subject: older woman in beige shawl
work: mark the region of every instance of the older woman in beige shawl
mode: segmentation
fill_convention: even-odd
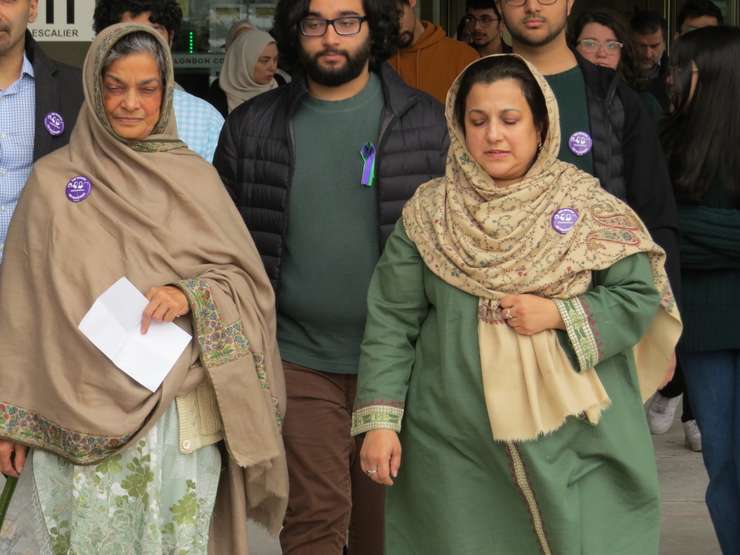
[[[487,57],[470,65],[449,91],[446,110],[451,140],[446,176],[422,185],[409,203],[377,266],[368,294],[368,317],[362,351],[352,432],[367,433],[361,455],[363,468],[371,479],[387,485],[385,555],[462,553],[656,555],[660,528],[658,484],[653,450],[641,402],[667,377],[681,324],[663,266],[666,258],[631,208],[604,191],[594,178],[557,159],[560,143],[557,101],[543,77],[522,59],[514,55]]]
[[[28,540],[34,553],[247,553],[246,518],[251,516],[275,533],[281,525],[287,497],[287,477],[280,427],[285,405],[282,370],[275,339],[274,296],[252,241],[214,170],[178,140],[172,109],[173,68],[167,45],[149,27],[114,25],[97,36],[83,65],[85,102],[69,145],[36,163],[10,229],[0,276],[0,384],[0,465],[5,473],[20,474],[19,488],[0,539],[0,552],[20,550]],[[78,330],[78,325],[97,297],[124,275],[151,300],[142,317],[142,333],[159,321],[172,321],[193,335],[193,340],[154,394],[124,374]],[[33,448],[24,469],[26,447]]]

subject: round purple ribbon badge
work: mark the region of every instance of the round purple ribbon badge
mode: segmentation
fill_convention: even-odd
[[[74,203],[78,203],[86,199],[90,194],[92,190],[92,184],[90,180],[83,176],[76,176],[69,180],[66,186],[65,193],[68,199]]]
[[[561,208],[552,215],[551,222],[553,229],[561,234],[565,234],[573,228],[579,219],[579,214],[575,209],[567,208]]]
[[[51,112],[46,115],[44,119],[44,123],[45,127],[49,134],[53,136],[57,136],[61,135],[64,131],[65,126],[63,117],[59,113],[55,112]]]
[[[592,150],[593,142],[591,137],[587,132],[579,131],[572,134],[569,140],[569,148],[576,156],[583,156]]]

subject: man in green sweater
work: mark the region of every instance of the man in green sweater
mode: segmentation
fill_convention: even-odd
[[[289,65],[300,69],[292,83],[252,99],[232,112],[222,134],[214,163],[251,231],[277,293],[278,313],[277,334],[285,369],[288,403],[283,430],[290,476],[290,500],[280,544],[285,554],[341,555],[347,544],[351,555],[378,555],[383,553],[383,490],[362,473],[358,456],[361,443],[350,436],[360,346],[365,326],[367,289],[373,269],[405,203],[421,183],[443,174],[448,140],[442,105],[428,95],[407,86],[385,62],[398,42],[399,13],[396,0],[281,0],[276,7],[275,28],[281,57]]]

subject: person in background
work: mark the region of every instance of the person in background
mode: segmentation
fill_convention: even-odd
[[[666,80],[668,72],[667,32],[667,21],[658,12],[650,10],[642,10],[636,12],[631,19],[630,24],[632,34],[637,50],[638,85],[640,90],[647,91],[654,95],[665,113],[670,109]]]
[[[226,52],[219,79],[220,88],[225,92],[228,102],[228,109],[229,113],[244,102],[258,95],[273,89],[278,86],[275,76],[278,68],[278,50],[275,40],[269,33],[256,29],[251,29],[239,33]]]
[[[607,8],[593,8],[582,12],[569,28],[568,35],[568,41],[570,46],[586,59],[594,64],[616,70],[624,80],[634,88],[638,89],[638,74],[634,44],[627,25],[623,20],[621,15]],[[656,98],[651,94],[646,92],[640,92],[646,107],[653,117],[657,124],[663,115],[663,110]]]
[[[276,43],[271,34],[265,35],[262,31],[257,29],[246,19],[233,24],[227,35],[225,43],[225,59],[219,77],[213,80],[209,89],[208,101],[221,112],[224,117],[230,112],[227,95],[220,81],[224,79],[227,87],[233,91],[232,95],[237,104],[243,103],[237,99],[244,95],[250,98],[275,87],[269,82],[273,80],[275,86],[280,86],[290,82],[291,76],[279,67],[279,56]],[[257,40],[265,45],[260,56],[253,63],[253,70],[244,70],[244,64],[249,62],[257,50],[250,45]],[[249,31],[257,31],[258,35],[253,35],[249,40],[239,37]],[[230,74],[223,73],[229,59]],[[230,55],[232,45],[236,45],[236,50]],[[251,76],[253,71],[256,75],[254,80]]]
[[[193,555],[247,553],[247,516],[278,533],[287,503],[288,476],[280,430],[285,408],[284,380],[275,334],[274,295],[253,241],[212,166],[178,140],[172,107],[173,66],[168,43],[148,25],[117,24],[102,30],[90,47],[83,68],[85,102],[68,145],[37,161],[9,231],[5,263],[0,268],[0,353],[5,362],[0,369],[0,471],[20,479],[9,517],[0,540],[1,553],[187,553]],[[162,333],[163,321],[178,326],[193,336],[160,384],[140,384],[119,369],[78,327],[95,300],[124,276],[142,293],[138,334]],[[140,366],[159,352],[136,345],[133,357]],[[14,536],[24,534],[36,539],[36,548],[19,549]],[[32,335],[33,349],[17,348]]]
[[[655,455],[640,401],[664,380],[682,326],[664,269],[665,256],[632,210],[600,187],[594,177],[557,159],[561,137],[557,101],[542,75],[515,54],[485,57],[468,67],[451,89],[446,109],[452,144],[446,174],[421,186],[406,206],[372,278],[368,296],[368,318],[363,343],[352,433],[367,433],[361,456],[363,469],[376,482],[387,486],[386,555],[431,554],[657,554],[660,531],[660,497]]]
[[[719,26],[724,24],[724,18],[721,11],[717,5],[710,0],[686,0],[678,14],[677,21],[678,30],[677,37],[693,30],[709,26]]]
[[[181,25],[183,14],[177,0],[99,0],[96,5],[93,17],[93,28],[97,34],[110,25],[120,22],[133,22],[149,25],[162,35],[171,47],[175,36]],[[174,92],[174,108],[178,134],[188,147],[211,163],[224,120],[223,116],[208,102],[186,92],[177,85]]]
[[[2,255],[11,219],[34,162],[43,156],[67,144],[83,100],[80,70],[48,58],[26,27],[37,18],[37,0],[17,0],[13,2],[0,2],[0,20],[2,27],[0,34],[0,259]]]
[[[366,315],[368,286],[373,269],[405,203],[420,183],[443,174],[449,142],[441,104],[429,95],[408,86],[386,62],[398,46],[399,20],[398,0],[280,0],[276,6],[274,30],[280,53],[290,67],[301,67],[300,78],[250,100],[228,116],[213,162],[253,235],[277,295],[279,344],[285,367],[289,409],[283,426],[290,476],[290,502],[280,540],[285,555],[341,555],[347,543],[350,555],[380,555],[383,550],[383,488],[367,480],[360,467],[359,452],[363,439],[350,436],[352,405],[355,395],[358,359]]]
[[[568,44],[591,63],[612,69],[618,72],[625,81],[633,86],[636,81],[637,74],[635,50],[627,26],[619,14],[607,8],[591,8],[580,13],[568,30]]]
[[[736,317],[740,308],[740,111],[722,108],[733,106],[740,96],[740,29],[728,27],[711,27],[685,33],[674,45],[671,62],[671,95],[674,111],[661,132],[679,207],[679,220],[685,330],[678,349],[687,388],[702,436],[703,457],[709,477],[706,500],[723,554],[740,554],[740,337]]]
[[[501,23],[501,16],[495,0],[466,0],[466,15],[468,27],[472,36],[472,45],[477,50],[480,57],[492,54],[511,52],[511,48],[503,41],[503,27]]]
[[[399,9],[401,13],[398,51],[388,61],[408,85],[428,93],[441,102],[445,101],[447,91],[454,80],[467,65],[479,57],[474,49],[448,36],[443,28],[430,22],[421,20],[415,15],[416,0],[399,0]]]

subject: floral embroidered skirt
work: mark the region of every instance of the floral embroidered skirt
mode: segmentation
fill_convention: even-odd
[[[159,422],[136,444],[95,466],[76,466],[46,451],[34,450],[19,482],[4,525],[0,533],[0,553],[18,555],[55,554],[203,554],[207,553],[208,533],[216,495],[222,458],[217,447],[212,445],[186,455],[179,452],[177,411],[174,402]]]

